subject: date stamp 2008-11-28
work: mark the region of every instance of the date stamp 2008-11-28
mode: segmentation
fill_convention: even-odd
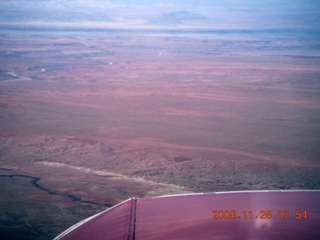
[[[232,210],[218,210],[214,209],[212,212],[212,219],[215,220],[221,220],[228,219],[232,220],[241,219],[267,219],[265,220],[275,219],[275,218],[280,220],[291,219],[291,217],[293,217],[298,220],[305,219],[307,218],[307,211],[305,210],[278,210],[274,211],[270,210],[257,210],[259,211],[247,210],[240,211]]]

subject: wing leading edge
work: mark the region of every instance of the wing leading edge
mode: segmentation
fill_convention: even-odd
[[[129,240],[152,239],[156,240],[171,239],[227,239],[288,239],[292,240],[299,239],[320,239],[320,191],[251,191],[243,192],[233,192],[194,194],[167,196],[153,198],[129,199],[107,210],[81,222],[70,228],[58,236],[54,240],[103,240],[107,239],[116,240]]]

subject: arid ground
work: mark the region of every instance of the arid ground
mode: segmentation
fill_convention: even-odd
[[[238,190],[295,189],[320,189],[320,57],[289,53],[296,50],[294,44],[289,46],[277,39],[271,40],[209,35],[185,35],[125,33],[121,34],[106,32],[90,33],[8,32],[0,35],[0,209],[0,239],[51,239],[69,226],[91,215],[131,197],[147,197],[168,194]]]

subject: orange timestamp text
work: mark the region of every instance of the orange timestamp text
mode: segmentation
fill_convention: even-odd
[[[305,210],[292,210],[294,211],[286,210],[278,210],[274,211],[268,210],[257,210],[259,211],[247,210],[240,211],[232,210],[213,210],[212,213],[212,219],[214,220],[229,219],[233,220],[240,219],[269,219],[276,218],[280,220],[287,219],[293,215],[295,219],[299,220],[308,218],[307,217],[307,211]]]

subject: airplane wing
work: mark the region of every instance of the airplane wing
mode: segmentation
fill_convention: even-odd
[[[58,236],[53,240],[103,240],[107,239],[114,240],[160,240],[181,239],[185,240],[214,239],[232,240],[239,239],[277,239],[281,240],[310,239],[320,239],[320,191],[304,190],[291,191],[252,191],[224,192],[178,195],[136,199],[132,198],[85,220],[73,226]]]

